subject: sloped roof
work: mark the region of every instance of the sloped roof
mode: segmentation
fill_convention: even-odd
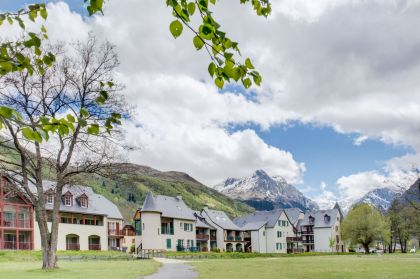
[[[258,230],[263,226],[270,227],[268,228],[274,227],[276,223],[280,217],[284,209],[277,209],[270,211],[257,211],[253,213],[242,216],[234,219],[234,223],[240,227],[244,230]]]
[[[224,229],[228,230],[232,230],[243,231],[243,229],[242,229],[234,223],[232,221],[227,215],[225,212],[221,211],[206,209],[202,210],[209,218],[211,222]]]
[[[297,208],[285,208],[284,210],[289,219],[289,220],[292,224],[296,224],[296,223],[298,220],[301,213],[303,213],[303,211],[301,209]]]
[[[164,218],[165,217],[188,220],[196,220],[192,210],[185,204],[182,198],[176,197],[172,197],[161,195],[157,195],[155,198],[150,191],[147,195],[143,205],[139,212],[160,212]]]
[[[117,206],[113,203],[101,195],[94,193],[91,187],[84,186],[78,185],[65,185],[63,188],[63,193],[70,192],[73,196],[73,200],[80,196],[84,194],[88,197],[89,204],[90,205],[86,208],[81,207],[78,202],[74,201],[72,206],[66,206],[61,202],[60,209],[61,212],[68,212],[86,214],[90,214],[107,216],[109,218],[119,219],[123,219],[123,218]],[[46,191],[55,189],[56,183],[52,181],[43,181],[44,188]],[[53,205],[49,204],[46,204],[46,210],[52,210]],[[35,193],[37,192],[35,186],[31,184],[31,191]]]
[[[195,211],[194,214],[196,218],[196,227],[200,228],[204,228],[215,229],[214,227],[207,223],[204,217],[203,217],[199,211]]]
[[[324,210],[310,211],[306,213],[305,212],[304,218],[299,224],[299,226],[303,226],[312,225],[315,227],[313,228],[319,228],[332,227],[335,223],[337,217],[341,213],[339,213],[338,209],[332,208],[334,209]],[[329,221],[325,222],[324,216],[326,215],[330,216]],[[314,223],[310,223],[309,220],[310,215],[314,218]]]

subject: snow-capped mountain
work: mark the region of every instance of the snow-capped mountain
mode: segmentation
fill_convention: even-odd
[[[256,170],[252,176],[243,178],[229,178],[213,187],[218,191],[230,197],[242,200],[259,210],[270,210],[276,208],[293,207],[297,207],[303,210],[312,209],[318,209],[318,205],[314,202],[306,197],[292,185],[288,184],[286,180],[279,176],[270,177],[264,170]]]
[[[397,194],[397,191],[391,188],[385,187],[384,188],[380,188],[370,191],[361,198],[357,200],[354,204],[365,203],[369,204],[375,207],[383,212],[387,211],[388,209],[391,205],[392,201],[396,198]]]

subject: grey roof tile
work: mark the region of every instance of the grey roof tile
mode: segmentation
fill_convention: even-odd
[[[145,201],[140,211],[141,212],[161,212],[162,216],[164,217],[180,219],[189,220],[196,220],[192,210],[190,209],[180,197],[172,197],[161,195],[157,195],[155,198],[151,192],[149,192],[146,197]]]
[[[306,213],[305,214],[304,218],[299,224],[299,226],[303,226],[312,225],[316,228],[320,228],[331,227],[333,226],[337,217],[340,214],[338,209],[333,208],[335,209],[323,210],[310,211]],[[310,223],[309,218],[310,216],[314,218],[314,223]],[[326,215],[330,217],[328,222],[324,217],[325,216],[326,216]]]
[[[225,212],[221,211],[207,209],[203,209],[212,222],[218,226],[224,229],[228,230],[232,230],[243,231],[243,229],[242,229],[234,223],[232,221],[227,215]]]

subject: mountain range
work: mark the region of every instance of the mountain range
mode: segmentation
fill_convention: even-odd
[[[263,170],[257,170],[250,177],[236,178],[228,178],[219,184],[215,185],[213,188],[223,194],[235,199],[242,201],[258,210],[271,210],[277,208],[285,208],[296,207],[305,210],[311,210],[320,208],[315,202],[306,197],[292,185],[288,184],[286,180],[279,176],[270,176]]]

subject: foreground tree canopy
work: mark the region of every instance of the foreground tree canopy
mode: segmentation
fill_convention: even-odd
[[[245,58],[242,62],[238,62],[238,58],[241,54],[238,43],[233,40],[222,30],[220,25],[215,19],[211,10],[211,5],[216,5],[216,0],[196,0],[192,1],[182,0],[166,0],[167,6],[171,8],[174,19],[169,25],[170,32],[176,38],[181,35],[185,26],[194,33],[193,44],[197,50],[205,50],[208,54],[211,61],[208,67],[209,74],[220,89],[226,82],[233,80],[242,83],[245,88],[249,88],[252,84],[261,85],[262,77],[255,69],[250,58]],[[17,41],[3,42],[0,46],[0,77],[13,72],[27,71],[30,76],[36,71],[42,73],[55,62],[55,56],[52,52],[43,50],[41,46],[44,40],[48,39],[46,27],[42,26],[39,33],[26,32],[25,17],[33,22],[40,17],[45,20],[48,16],[45,3],[29,5],[17,12],[7,12],[0,15],[0,25],[7,21],[10,25],[16,23],[27,33],[23,39]],[[24,136],[28,139],[40,142],[47,139],[52,127],[62,126],[61,130],[66,130],[73,124],[66,118],[59,118],[45,119],[37,125],[36,129],[26,128]],[[250,3],[258,16],[267,17],[271,11],[271,4],[269,0],[238,0],[242,4]],[[4,124],[4,119],[18,122],[21,117],[20,113],[8,107],[0,107],[0,129]],[[90,16],[97,14],[103,14],[103,0],[83,0]],[[109,117],[105,127],[100,127],[94,124],[89,128],[89,132],[98,134],[100,128],[108,131],[120,122],[120,115],[116,114]],[[107,81],[102,86],[97,98],[97,103],[100,105],[106,102],[108,95],[107,91],[113,86],[113,81]],[[190,22],[194,15],[200,18],[199,25],[195,26]],[[83,121],[83,119],[76,119],[76,121]]]

